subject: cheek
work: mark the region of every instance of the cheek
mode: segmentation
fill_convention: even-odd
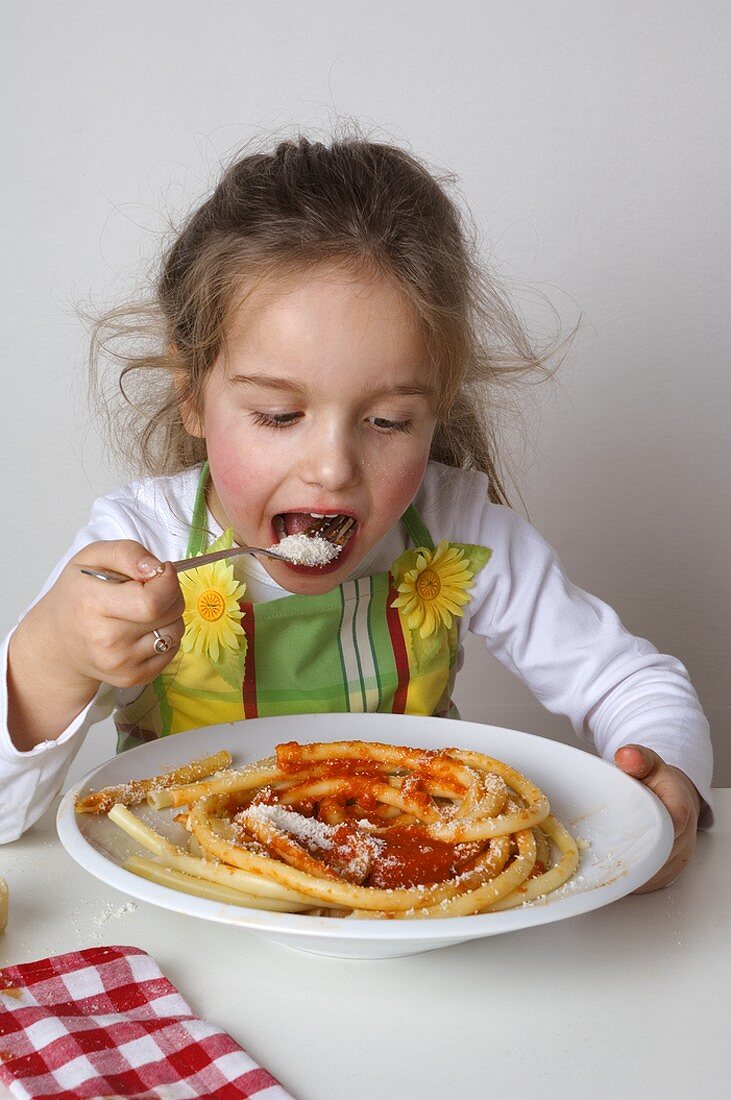
[[[266,462],[262,459],[261,450],[251,445],[240,431],[224,432],[210,432],[207,438],[207,449],[212,478],[221,501],[233,519],[234,515],[240,520],[239,512],[253,506],[257,498],[269,483]]]
[[[236,490],[243,478],[243,474],[236,448],[223,442],[223,437],[210,433],[207,438],[207,446],[208,458],[213,478],[220,492]]]
[[[379,510],[400,515],[408,507],[416,493],[422,480],[428,459],[428,454],[416,459],[412,457],[391,463],[381,470],[377,499],[379,503]]]

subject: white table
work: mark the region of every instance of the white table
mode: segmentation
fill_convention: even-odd
[[[10,881],[11,922],[0,942],[0,961],[5,965],[93,945],[127,944],[148,950],[198,1013],[224,1027],[299,1100],[370,1100],[381,1098],[482,1100],[486,1097],[613,1100],[675,1098],[713,1100],[731,1095],[729,1040],[731,1017],[731,869],[731,789],[716,792],[717,825],[700,839],[695,863],[673,887],[656,894],[627,898],[598,911],[561,922],[407,958],[366,962],[332,959],[291,950],[234,927],[206,923],[130,900],[86,874],[60,847],[51,814],[15,844],[0,848],[0,872]]]

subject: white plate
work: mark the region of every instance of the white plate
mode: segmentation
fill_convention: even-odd
[[[379,714],[320,714],[257,719],[193,730],[129,750],[98,767],[65,795],[58,810],[57,825],[60,840],[73,859],[97,878],[128,895],[174,911],[247,928],[292,947],[328,955],[355,958],[379,958],[414,954],[478,938],[540,925],[588,912],[621,898],[647,881],[667,860],[674,838],[669,814],[651,792],[613,766],[581,750],[526,733],[472,723],[425,717]],[[130,852],[140,850],[105,817],[75,814],[73,806],[77,793],[156,774],[221,749],[231,750],[235,766],[270,755],[277,743],[293,740],[304,742],[346,739],[377,741],[435,749],[451,746],[482,751],[518,769],[547,793],[554,814],[586,845],[575,877],[545,899],[511,910],[490,914],[419,921],[360,920],[265,912],[227,905],[175,891],[127,872],[122,865]],[[161,819],[145,807],[137,812],[149,821]],[[180,828],[171,822],[167,835]]]

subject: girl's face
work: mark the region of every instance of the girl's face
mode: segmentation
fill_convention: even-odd
[[[311,514],[343,514],[356,520],[355,532],[334,562],[325,567],[295,567],[269,559],[259,559],[273,579],[288,591],[313,594],[327,591],[343,580],[402,515],[416,493],[426,467],[435,424],[425,342],[404,298],[385,278],[319,269],[285,277],[265,292],[253,293],[234,315],[227,336],[227,353],[220,356],[205,381],[201,414],[183,412],[187,430],[206,440],[211,476],[209,507],[223,528],[232,527],[239,543],[266,547],[312,523]]]

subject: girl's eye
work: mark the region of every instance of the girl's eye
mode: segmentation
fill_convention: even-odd
[[[412,429],[412,422],[409,420],[391,420],[381,417],[371,417],[370,421],[376,429],[382,432],[410,432]]]
[[[280,413],[272,413],[261,411],[252,411],[251,415],[254,423],[268,428],[281,429],[289,427],[301,419],[304,414],[299,411]],[[380,433],[410,432],[412,428],[412,420],[393,420],[382,417],[371,417],[367,421]]]
[[[256,411],[252,413],[252,417],[255,423],[262,426],[275,428],[286,428],[295,422],[302,414],[298,412],[276,413],[269,413]]]

